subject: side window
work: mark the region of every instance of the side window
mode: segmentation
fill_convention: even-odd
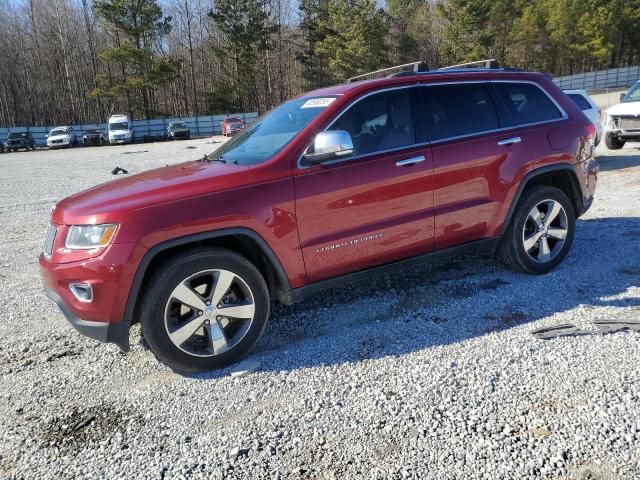
[[[415,143],[415,136],[411,92],[407,89],[401,89],[375,94],[365,98],[354,105],[345,112],[331,125],[330,130],[345,130],[351,135],[356,155],[360,155],[412,145]]]
[[[485,85],[477,83],[451,85],[429,86],[420,89],[420,101],[422,105],[426,131],[424,136],[432,141],[484,132],[494,130],[500,127],[496,109],[490,93]]]
[[[578,94],[567,94],[581,110],[588,110],[592,108],[592,107],[589,103],[582,95]]]
[[[497,82],[493,84],[497,93],[501,98],[515,123],[522,125],[552,120],[562,118],[562,114],[553,102],[538,86],[527,83],[507,83]]]

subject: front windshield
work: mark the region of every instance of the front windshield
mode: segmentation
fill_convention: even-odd
[[[124,130],[128,130],[128,123],[124,122],[117,122],[115,123],[110,123],[109,126],[109,130],[111,131]]]
[[[25,132],[18,132],[16,133],[10,133],[8,138],[14,139],[21,138],[25,138],[27,137],[27,133]]]
[[[60,129],[55,129],[50,132],[50,136],[54,136],[67,135],[67,131]]]
[[[622,102],[629,102],[640,101],[640,82],[634,85],[625,95],[622,100]]]
[[[327,107],[337,97],[324,97],[320,98],[301,98],[288,101],[258,119],[247,129],[226,143],[215,152],[215,156],[226,161],[243,165],[254,165],[266,161],[281,150],[303,129]]]
[[[171,130],[181,129],[185,129],[186,127],[187,126],[183,123],[173,123],[175,124],[171,124],[170,127]]]
[[[90,129],[85,131],[86,134],[99,134],[100,132],[100,130],[98,129]]]

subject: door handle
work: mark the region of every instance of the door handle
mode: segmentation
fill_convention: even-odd
[[[402,160],[400,160],[396,162],[396,166],[409,166],[425,161],[425,157],[423,156],[417,156],[409,158]]]
[[[506,138],[497,142],[498,147],[499,146],[508,146],[514,144],[519,143],[522,141],[521,137],[512,137],[510,138]]]

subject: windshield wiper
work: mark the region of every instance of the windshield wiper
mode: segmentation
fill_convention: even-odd
[[[225,159],[221,156],[216,157],[212,157],[206,154],[199,160],[203,162],[208,162],[212,163],[216,162],[226,164],[232,164],[236,165],[238,164],[237,160],[233,161]]]

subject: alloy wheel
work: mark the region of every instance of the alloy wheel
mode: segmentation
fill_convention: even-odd
[[[247,283],[235,273],[221,269],[210,269],[193,274],[178,284],[171,293],[165,307],[165,327],[170,340],[178,348],[189,355],[209,357],[221,354],[235,347],[247,333],[255,317],[255,304],[254,297]]]
[[[563,247],[568,234],[568,225],[567,214],[561,203],[556,200],[549,199],[545,199],[536,204],[529,212],[525,221],[522,238],[524,248],[530,258],[534,261],[540,263],[545,263],[551,261],[559,254]]]

